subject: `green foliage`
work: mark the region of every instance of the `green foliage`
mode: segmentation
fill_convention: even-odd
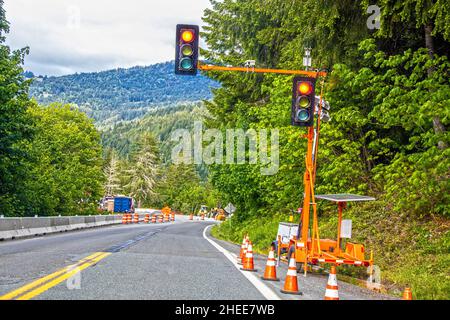
[[[32,120],[26,111],[32,104],[27,95],[29,84],[22,76],[23,70],[21,66],[24,58],[28,51],[27,48],[15,51],[11,51],[9,47],[4,45],[5,35],[9,30],[9,25],[5,18],[5,13],[3,7],[3,1],[0,1],[0,213],[8,215],[20,214],[22,209],[20,203],[19,195],[23,190],[23,180],[26,174],[24,170],[24,165],[27,161],[27,155],[21,146],[32,138]]]
[[[28,111],[35,121],[35,137],[27,147],[32,162],[28,164],[27,173],[25,180],[26,187],[23,197],[26,215],[43,215],[47,216],[85,214],[94,213],[97,206],[97,202],[103,194],[102,186],[104,181],[102,170],[102,149],[100,143],[100,137],[92,122],[85,114],[71,108],[67,105],[53,104],[47,107],[35,106]]]

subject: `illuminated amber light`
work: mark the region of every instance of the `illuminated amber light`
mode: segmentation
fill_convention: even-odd
[[[184,32],[183,30],[181,37],[183,41],[189,43],[193,41],[194,39],[194,33],[190,30],[185,30]]]
[[[307,95],[311,94],[313,89],[311,83],[307,82],[301,82],[298,87],[299,92],[303,95]]]

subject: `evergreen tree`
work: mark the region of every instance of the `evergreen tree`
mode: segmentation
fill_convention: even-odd
[[[28,48],[12,51],[4,44],[5,40],[5,36],[9,31],[9,25],[6,20],[3,0],[0,0],[0,213],[7,215],[18,215],[23,213],[23,207],[20,202],[23,193],[24,165],[27,161],[26,143],[32,138],[32,122],[30,117],[27,113],[27,109],[32,105],[28,96],[28,89],[31,82],[24,80],[22,66],[24,57],[28,52]]]

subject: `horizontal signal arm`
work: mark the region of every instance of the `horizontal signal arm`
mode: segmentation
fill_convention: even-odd
[[[204,71],[232,71],[241,72],[264,73],[286,74],[291,75],[302,75],[315,78],[328,76],[326,72],[318,72],[298,70],[271,69],[265,68],[241,67],[229,67],[209,65],[198,63],[198,69]]]

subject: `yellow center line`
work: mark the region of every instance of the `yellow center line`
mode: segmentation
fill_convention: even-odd
[[[64,280],[64,279],[58,282],[51,286],[43,285],[42,287],[38,287],[39,286],[59,276],[58,280],[66,274],[71,274],[67,279],[80,271],[97,262],[109,255],[110,253],[97,252],[82,259],[77,263],[63,268],[51,274],[36,280],[7,294],[0,296],[0,300],[11,300],[24,293],[37,287],[38,288],[32,291],[33,293],[43,287],[47,288],[39,293],[32,296],[35,296],[45,291],[59,283]],[[20,300],[25,296],[29,296],[27,294],[19,298]],[[48,283],[54,283],[55,279],[53,281]],[[86,266],[82,269],[81,268],[82,266]]]

